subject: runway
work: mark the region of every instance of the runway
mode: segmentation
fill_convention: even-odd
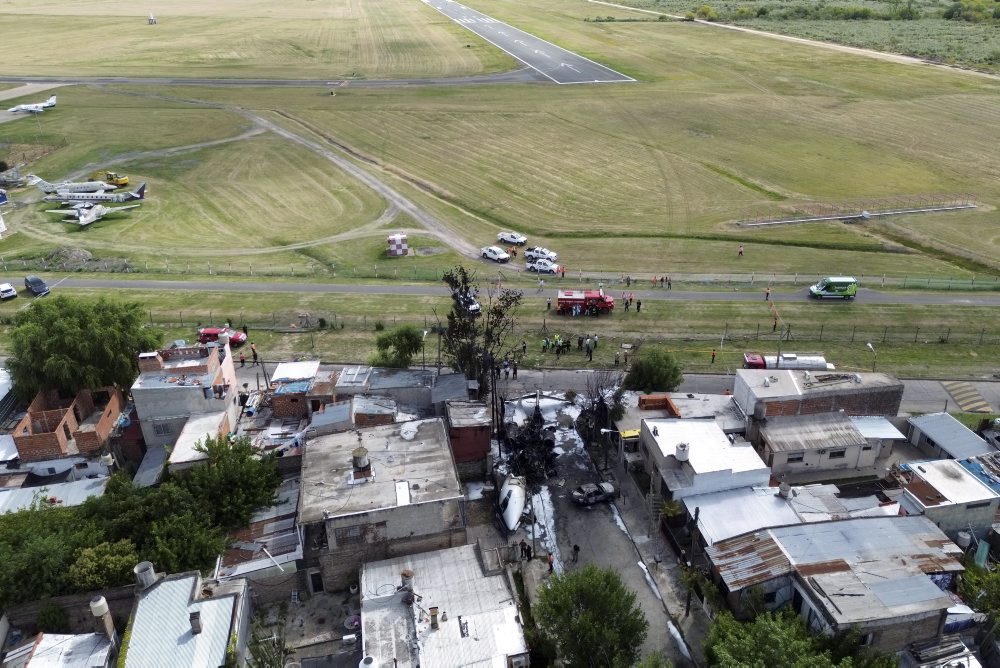
[[[609,83],[634,82],[634,79],[584,57],[574,53],[463,5],[453,0],[422,0],[463,27],[471,31],[554,82],[560,84]]]

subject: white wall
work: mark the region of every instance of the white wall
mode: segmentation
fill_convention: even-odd
[[[873,445],[869,451],[860,446],[853,446],[848,448],[827,448],[825,453],[821,454],[819,450],[809,450],[798,452],[771,452],[769,448],[765,450],[765,460],[770,463],[773,473],[782,473],[787,472],[798,473],[810,471],[816,471],[861,468],[874,466],[877,459],[880,455],[881,448]],[[845,456],[841,458],[831,458],[831,452],[845,450]],[[788,457],[802,454],[802,462],[788,462]]]

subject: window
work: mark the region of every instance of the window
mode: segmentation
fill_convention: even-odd
[[[986,501],[982,502],[978,502],[970,503],[965,505],[965,509],[968,510],[980,508],[987,507],[991,505],[991,501]]]
[[[790,464],[795,463],[802,463],[804,459],[804,453],[796,453],[792,454],[788,454],[786,462]]]
[[[164,422],[154,422],[153,425],[154,430],[154,434],[158,436],[163,436],[172,434],[172,427],[170,423]]]
[[[864,451],[868,451],[872,450],[872,446],[868,445],[870,446],[863,446],[862,449]]]
[[[846,458],[846,450],[834,450],[829,453],[829,458],[832,459]]]
[[[337,545],[354,544],[362,542],[362,525],[356,525],[348,527],[340,528],[335,529],[335,538]]]
[[[772,604],[776,601],[777,597],[777,592],[775,591],[765,593],[764,598],[765,603]]]

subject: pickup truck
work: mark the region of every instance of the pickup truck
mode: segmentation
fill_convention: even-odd
[[[599,483],[589,483],[582,485],[572,492],[572,497],[574,502],[581,505],[588,506],[605,501],[610,501],[615,495],[614,487],[610,483],[604,482]]]

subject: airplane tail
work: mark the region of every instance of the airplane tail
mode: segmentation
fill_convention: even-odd
[[[50,183],[39,177],[33,174],[29,174],[27,177],[27,182],[31,185],[35,185],[44,193],[50,193],[55,191],[56,189],[55,185]]]
[[[135,199],[143,200],[145,196],[145,192],[147,184],[143,182],[136,191],[132,194]]]
[[[52,95],[44,104],[45,107],[56,107],[57,97],[56,95]]]

